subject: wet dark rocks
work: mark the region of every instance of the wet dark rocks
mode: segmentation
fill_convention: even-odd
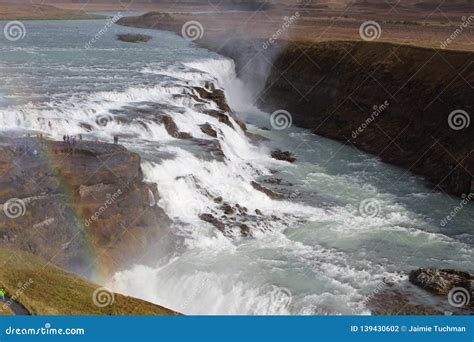
[[[161,118],[161,122],[165,127],[169,135],[175,138],[182,139],[191,139],[192,137],[191,133],[182,132],[179,130],[176,124],[172,118],[168,116],[164,116]]]
[[[200,125],[200,128],[203,133],[215,138],[217,137],[217,131],[208,123],[204,123],[206,124]]]
[[[282,199],[286,196],[282,194],[269,189],[262,185],[254,181],[252,181],[251,184],[253,188],[261,192],[262,192],[272,199],[277,199],[275,200]]]
[[[124,41],[122,42],[136,43],[143,42],[147,42],[152,39],[152,37],[147,35],[141,34],[117,34],[117,40]]]
[[[275,178],[271,177],[269,178],[263,179],[263,182],[274,185],[290,186],[294,186],[293,185],[292,183],[287,181],[280,178]]]
[[[220,110],[224,111],[225,112],[231,112],[231,110],[227,102],[224,91],[223,90],[214,88],[211,92],[207,89],[200,87],[191,87],[194,89],[201,99],[203,99],[214,102]]]
[[[202,112],[205,114],[211,116],[215,118],[220,122],[225,124],[230,127],[234,129],[234,126],[230,120],[229,116],[221,111],[215,110],[206,110]]]
[[[288,151],[274,150],[276,151],[272,151],[271,154],[272,158],[279,160],[286,161],[292,163],[296,161],[296,159],[293,154]]]
[[[456,287],[461,287],[470,291],[474,291],[474,274],[456,270],[449,269],[419,268],[421,269],[414,270],[410,272],[409,277],[410,282],[415,285],[437,295],[443,296],[448,295],[451,290]]]
[[[200,214],[199,217],[200,219],[211,224],[217,228],[222,232],[224,232],[226,227],[224,223],[217,218],[211,214],[207,213],[202,213],[204,214]]]

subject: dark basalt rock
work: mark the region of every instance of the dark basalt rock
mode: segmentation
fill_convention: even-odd
[[[210,223],[220,230],[220,231],[224,232],[225,228],[225,224],[211,214],[207,213],[203,213],[205,214],[200,214],[199,218],[204,221]]]
[[[198,87],[193,87],[193,88],[197,93],[201,99],[212,101],[216,104],[219,109],[225,112],[231,112],[231,110],[227,102],[224,91],[220,89],[213,87],[211,91],[208,90],[204,88]]]
[[[203,113],[218,119],[218,121],[225,124],[230,127],[234,129],[234,127],[231,121],[230,120],[228,115],[222,112],[215,110],[205,110]]]
[[[275,185],[292,186],[294,185],[292,183],[287,181],[280,178],[276,178],[270,177],[271,178],[267,178],[263,179],[264,182],[270,184]]]
[[[206,88],[198,87],[192,87],[196,92],[199,96],[199,98],[195,97],[195,101],[202,102],[202,100],[215,102],[220,111],[212,110],[203,111],[207,114],[216,118],[221,122],[227,125],[232,128],[234,128],[234,126],[230,120],[231,115],[233,119],[245,133],[247,130],[246,123],[234,116],[227,102],[224,91],[215,87],[213,83],[207,83]]]
[[[161,123],[163,123],[167,131],[172,137],[180,139],[189,139],[193,138],[191,134],[179,131],[179,130],[176,124],[172,118],[168,116],[163,116],[161,119]]]
[[[117,34],[117,39],[124,42],[134,43],[143,42],[148,42],[152,37],[147,35],[139,34]]]
[[[272,199],[283,199],[285,196],[283,194],[275,192],[269,189],[254,181],[252,181],[251,184],[253,188],[257,190],[262,192]]]
[[[229,215],[234,214],[234,210],[230,204],[226,203],[225,203],[220,207],[223,212],[227,215]]]
[[[466,272],[448,269],[421,268],[416,270],[411,271],[409,275],[409,279],[411,283],[437,295],[446,296],[455,287],[462,287],[469,291],[474,291],[474,275]]]
[[[204,213],[199,216],[200,219],[213,225],[227,237],[229,238],[233,237],[231,228],[238,228],[239,233],[243,237],[251,237],[252,235],[250,229],[246,224],[242,223],[235,224],[234,220],[231,218],[227,220],[227,224],[222,221],[227,218],[223,215],[222,220],[217,218],[213,215],[209,213]],[[229,214],[233,214],[233,212]]]
[[[217,132],[214,128],[213,130],[212,126],[208,123],[201,125],[200,128],[202,132],[212,137],[216,138],[217,136]]]
[[[291,163],[295,162],[296,160],[296,158],[288,151],[274,150],[276,151],[272,151],[271,154],[272,158],[279,160],[287,161]]]

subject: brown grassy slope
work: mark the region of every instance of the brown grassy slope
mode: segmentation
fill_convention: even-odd
[[[219,12],[193,15],[184,13],[163,16],[158,12],[149,13],[142,16],[122,18],[118,23],[122,25],[169,30],[181,35],[181,29],[186,22],[197,21],[203,26],[203,40],[211,40],[217,37],[255,39],[267,40],[277,34],[277,40],[322,42],[327,41],[362,41],[359,30],[362,24],[367,21],[376,21],[380,26],[380,34],[377,41],[434,48],[440,49],[442,43],[452,36],[464,21],[460,18],[466,13],[453,12],[440,14],[423,11],[413,11],[405,9],[398,12],[394,11],[370,10],[354,8],[339,10],[320,10],[292,7],[276,7],[271,10],[254,12]],[[446,49],[474,51],[474,30],[472,25],[466,25],[446,47]],[[284,28],[291,18],[290,25]]]
[[[46,263],[43,259],[24,252],[8,248],[0,248],[0,287],[4,287],[9,295],[18,297],[17,301],[27,308],[29,312],[35,315],[176,315],[177,313],[157,305],[138,299],[114,293],[114,300],[112,304],[103,308],[96,306],[93,300],[93,292],[101,286],[92,283],[83,278]],[[0,311],[4,311],[0,304]]]
[[[9,4],[0,4],[0,20],[31,20],[40,19],[57,20],[61,19],[65,20],[82,19],[94,19],[103,18],[102,16],[92,15],[80,10],[68,10],[48,5],[20,4],[22,5],[7,3]]]
[[[3,303],[0,303],[0,316],[9,316],[14,315],[13,311],[9,308],[8,307],[4,308],[3,305]]]

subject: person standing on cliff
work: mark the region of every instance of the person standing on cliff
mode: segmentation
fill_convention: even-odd
[[[117,145],[118,143],[118,136],[114,136],[114,144]]]

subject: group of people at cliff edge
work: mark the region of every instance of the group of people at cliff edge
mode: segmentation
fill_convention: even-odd
[[[69,145],[76,145],[77,141],[77,139],[75,135],[63,135],[63,142],[68,144]],[[119,140],[118,136],[114,136],[114,144],[117,145]],[[82,134],[79,134],[78,137],[79,142],[83,142],[83,138]],[[100,140],[98,138],[94,141],[97,143],[100,143]]]

